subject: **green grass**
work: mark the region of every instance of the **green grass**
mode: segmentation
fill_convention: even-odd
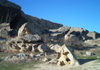
[[[6,56],[11,55],[14,53],[1,52],[0,53],[0,70],[22,70],[26,69],[26,70],[30,68],[32,68],[32,70],[37,67],[34,67],[35,65],[41,63],[38,61],[34,61],[21,63],[17,63],[5,62],[2,61]]]
[[[98,59],[97,60],[96,62],[100,63],[100,58]]]
[[[83,56],[79,55],[81,56],[77,56],[78,59],[97,59],[97,56]]]
[[[32,68],[34,69],[35,67],[33,66],[39,63],[40,62],[34,61],[30,62],[20,63],[12,63],[4,62],[0,62],[0,70],[19,70]]]

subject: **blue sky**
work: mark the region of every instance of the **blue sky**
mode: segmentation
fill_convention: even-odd
[[[8,0],[11,1],[21,6],[23,11],[27,14],[38,17],[39,18],[41,18],[55,22],[60,23],[66,26],[77,27],[81,27],[90,31],[95,31],[100,33],[100,0]]]

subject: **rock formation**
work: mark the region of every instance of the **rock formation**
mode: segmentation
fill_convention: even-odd
[[[30,24],[27,24],[28,28],[33,29],[31,28],[35,29],[34,32],[35,33],[39,33],[41,29],[42,32],[44,29],[53,29],[58,28],[62,26],[63,25],[55,23],[42,19],[38,19],[38,18],[27,15],[22,12],[21,7],[13,3],[8,1],[9,0],[0,0],[0,16],[1,20],[0,18],[0,25],[2,23],[6,23],[4,22],[9,23],[10,23],[10,28],[14,30],[15,32],[16,30],[16,35],[19,29],[24,23],[28,22]]]
[[[5,51],[14,52],[21,53],[19,52],[28,53],[32,55],[30,56],[36,55],[38,56],[51,54],[58,53],[58,65],[79,65],[79,63],[74,53],[71,49],[71,48],[75,50],[84,50],[84,48],[91,47],[95,47],[93,46],[100,47],[100,34],[96,32],[89,32],[89,31],[82,28],[76,28],[65,26],[64,26],[61,24],[55,23],[47,20],[41,19],[25,14],[21,9],[21,7],[13,3],[8,1],[9,0],[0,0],[0,52]],[[20,59],[15,56],[14,55],[12,59],[18,59],[18,60]],[[44,59],[45,62],[48,59]],[[25,57],[27,56],[23,54]]]

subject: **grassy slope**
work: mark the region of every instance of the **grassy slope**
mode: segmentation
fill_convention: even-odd
[[[32,67],[34,69],[35,68],[34,65],[39,63],[35,61],[31,61],[33,62],[20,63],[10,63],[4,62],[0,62],[0,70],[21,70],[24,69],[22,68],[27,69]]]

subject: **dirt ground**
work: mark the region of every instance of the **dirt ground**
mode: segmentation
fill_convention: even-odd
[[[37,68],[34,70],[100,70],[100,60],[91,60],[86,62],[85,62],[79,66],[71,67],[63,66],[59,66],[45,63],[34,66]],[[31,69],[30,68],[30,70],[31,70]]]

